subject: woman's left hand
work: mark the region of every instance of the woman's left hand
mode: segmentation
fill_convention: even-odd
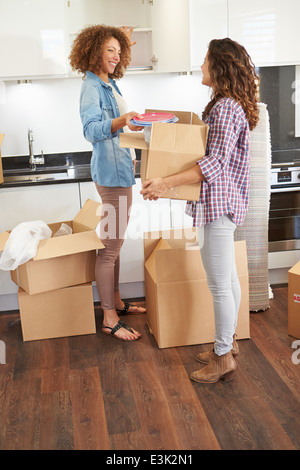
[[[168,189],[167,185],[164,180],[164,178],[158,177],[157,178],[153,178],[145,181],[143,184],[142,189],[140,192],[145,200],[147,199],[152,200],[156,200],[162,196]]]
[[[142,126],[138,126],[134,125],[131,123],[129,122],[135,117],[142,119],[142,116],[138,113],[134,112],[130,112],[126,114],[126,124],[131,131],[139,131],[144,130],[144,127]]]
[[[120,28],[127,37],[129,41],[131,46],[135,45],[136,43],[136,41],[132,42],[131,40],[131,36],[133,31],[133,27],[131,27],[128,31],[128,26],[124,26]]]

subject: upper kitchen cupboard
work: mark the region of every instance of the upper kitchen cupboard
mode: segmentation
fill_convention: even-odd
[[[223,38],[228,36],[227,6],[227,0],[189,0],[190,14],[190,40],[191,70],[200,70],[205,58],[209,43],[212,39],[219,38]]]
[[[300,16],[300,4],[299,0],[251,0],[251,2],[242,0],[228,0],[228,8],[229,36],[233,39],[244,45],[256,66],[296,65],[300,63],[300,30],[299,26]]]
[[[67,61],[68,43],[65,16],[65,0],[0,0],[0,78],[8,80],[15,78],[33,78],[53,76],[66,76],[68,71]]]
[[[186,72],[190,71],[190,45],[189,22],[189,0],[125,0],[72,0],[68,0],[67,17],[70,43],[81,29],[92,24],[104,24],[112,26],[129,26],[134,28],[132,38],[136,43],[132,49],[132,57],[131,70],[150,70],[157,73]]]

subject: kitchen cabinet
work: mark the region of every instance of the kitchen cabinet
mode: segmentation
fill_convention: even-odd
[[[131,71],[142,70],[151,70],[157,73],[174,72],[186,72],[190,70],[190,57],[189,16],[189,0],[127,0],[125,5],[123,0],[69,0],[67,11],[68,28],[71,42],[79,31],[86,26],[93,24],[103,24],[117,26],[134,26],[132,38],[138,43],[132,47],[132,56]]]
[[[244,45],[256,66],[270,66],[300,64],[300,51],[299,47],[300,35],[299,23],[300,13],[300,4],[299,0],[287,0],[283,2],[282,0],[253,0],[249,2],[237,0],[228,0],[228,10],[229,32],[230,37],[235,40]]]
[[[144,201],[140,193],[141,187],[141,180],[137,177],[136,183],[133,187],[133,199],[129,224],[126,233],[125,238],[120,255],[120,283],[126,283],[139,282],[144,280],[144,259],[143,236],[144,232],[163,230],[167,230],[171,228],[170,208],[170,199],[161,199],[157,201]],[[84,182],[80,184],[81,204],[83,204],[88,198],[99,201],[101,200],[93,182]]]
[[[33,78],[55,76],[66,76],[68,71],[67,61],[68,41],[65,18],[65,5],[64,0],[9,0],[0,0],[0,54],[1,58],[0,79]]]
[[[190,38],[191,70],[200,70],[204,60],[208,47],[209,42],[213,39],[228,37],[227,5],[227,0],[190,0]]]
[[[7,230],[11,230],[16,226],[22,222],[40,220],[50,223],[73,219],[76,214],[80,209],[80,204],[78,187],[78,183],[71,183],[69,184],[45,185],[10,188],[0,188],[0,205],[1,209],[0,228],[0,233]],[[9,272],[0,270],[0,295],[17,293],[17,285],[11,281]]]

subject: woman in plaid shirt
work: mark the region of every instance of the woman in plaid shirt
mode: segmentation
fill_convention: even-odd
[[[250,176],[249,147],[250,130],[254,129],[259,119],[257,100],[257,78],[254,66],[244,47],[228,38],[211,41],[202,68],[202,83],[212,88],[212,98],[204,110],[203,119],[209,126],[208,142],[205,156],[192,169],[164,178],[154,178],[144,182],[142,192],[144,199],[156,200],[167,190],[174,187],[202,181],[199,202],[187,202],[186,213],[193,217],[194,226],[198,228],[202,260],[207,276],[208,286],[213,296],[215,325],[215,344],[212,350],[198,355],[197,361],[207,366],[192,373],[191,379],[201,383],[215,383],[220,379],[231,380],[236,367],[236,357],[238,353],[238,347],[235,337],[235,331],[241,295],[240,286],[236,270],[234,248],[234,232],[237,225],[242,225],[248,208]]]

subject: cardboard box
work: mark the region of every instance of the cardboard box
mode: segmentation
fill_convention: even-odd
[[[289,270],[288,275],[288,334],[300,340],[300,261]]]
[[[151,127],[151,134],[149,148],[144,140],[144,133],[133,132],[120,134],[120,147],[141,149],[141,178],[142,182],[149,178],[169,176],[188,169],[194,166],[198,160],[205,155],[208,131],[208,127],[196,114],[189,112],[168,111],[176,115],[180,120],[176,123],[153,123]],[[200,183],[175,187],[166,193],[162,197],[166,198],[186,200],[199,200],[200,192]],[[160,110],[147,110],[144,112],[165,112]]]
[[[80,335],[91,334],[97,333],[96,332],[92,284],[88,284],[61,289],[33,295],[29,295],[20,288],[18,295],[22,332],[24,342],[28,341]]]
[[[73,220],[64,222],[73,228],[73,233],[69,235],[64,235],[60,237],[54,237],[40,241],[36,255],[33,259],[19,266],[15,271],[11,272],[11,279],[26,292],[31,295],[70,286],[82,284],[95,280],[95,264],[96,250],[104,248],[104,246],[98,237],[95,231],[100,219],[100,208],[101,204],[91,200],[87,200],[83,207]],[[2,251],[9,236],[9,232],[5,232],[0,235],[0,251]],[[63,222],[58,223],[48,224],[54,235]]]
[[[2,184],[4,182],[3,173],[2,161],[1,154],[1,147],[4,136],[4,134],[0,134],[0,184]]]
[[[147,314],[149,328],[155,338],[159,348],[173,347],[214,342],[214,336],[215,330],[212,297],[207,285],[206,276],[202,261],[199,247],[195,246],[189,249],[188,244],[196,244],[197,230],[188,228],[145,234],[144,243],[145,265],[145,290]],[[237,329],[238,339],[250,338],[249,290],[247,254],[245,241],[235,242],[237,268],[242,292]]]

